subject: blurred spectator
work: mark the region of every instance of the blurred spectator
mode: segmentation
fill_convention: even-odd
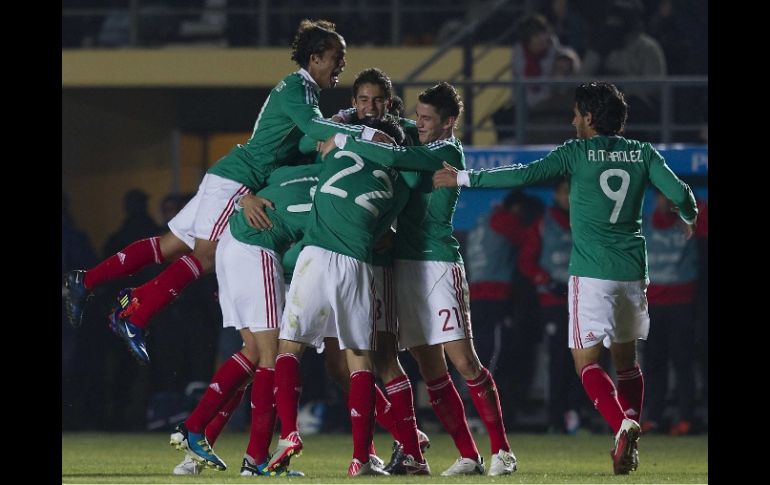
[[[609,9],[602,26],[598,29],[584,58],[580,74],[589,76],[608,75],[643,77],[665,76],[667,71],[665,54],[659,42],[644,32],[643,10],[640,0],[615,0]],[[658,122],[660,114],[660,87],[640,84],[629,84],[623,88],[629,107],[629,123]],[[654,137],[642,135],[646,139]]]
[[[553,206],[548,208],[542,216],[527,229],[518,259],[519,271],[536,286],[540,309],[540,323],[545,335],[548,353],[548,389],[547,396],[549,429],[574,434],[579,430],[581,419],[581,408],[586,401],[580,381],[575,374],[570,350],[565,344],[568,340],[568,327],[569,323],[567,300],[568,269],[572,242],[569,218],[569,179],[562,179],[555,185]]]
[[[558,38],[552,32],[550,24],[542,15],[537,14],[524,17],[519,23],[517,29],[518,41],[514,44],[512,52],[513,81],[528,78],[545,78],[554,77],[563,78],[573,75],[580,69],[581,61],[575,50],[570,47],[561,45]],[[571,105],[573,100],[573,87],[566,88],[547,85],[531,85],[526,88],[526,102],[530,119],[542,122],[562,122],[565,115],[565,106]],[[496,112],[492,117],[497,129],[498,143],[510,143],[514,140],[515,128],[517,95],[515,89],[511,101]],[[564,138],[565,133],[562,129],[556,133],[540,132],[527,133],[526,140],[515,140],[520,143],[554,142]]]
[[[580,11],[575,9],[576,4],[567,0],[544,0],[540,10],[545,17],[550,23],[553,28],[554,33],[562,43],[574,49],[581,56],[585,54],[587,30],[587,25]]]
[[[155,236],[164,231],[149,214],[147,204],[148,195],[143,191],[138,189],[132,189],[125,194],[124,199],[124,208],[126,217],[117,232],[110,236],[104,248],[104,253],[110,256],[134,241],[144,238]]]
[[[480,361],[494,375],[499,389],[501,402],[509,403],[502,413],[508,427],[512,422],[516,403],[520,403],[527,396],[523,391],[528,379],[520,377],[533,368],[531,364],[532,350],[521,349],[531,344],[531,340],[523,337],[518,342],[514,334],[522,333],[514,330],[513,305],[514,281],[516,277],[516,260],[527,226],[532,223],[542,209],[539,201],[520,190],[514,190],[507,195],[501,204],[495,206],[486,214],[479,217],[475,227],[468,235],[466,241],[466,264],[469,284],[471,313],[474,319],[474,342]]]
[[[676,414],[670,425],[670,434],[683,435],[691,433],[695,407],[695,307],[696,285],[698,273],[698,252],[695,238],[686,239],[681,227],[684,223],[673,209],[673,204],[661,194],[657,192],[655,209],[643,222],[643,231],[647,246],[650,284],[647,291],[650,317],[650,330],[648,338],[644,345],[644,371],[646,375],[645,404],[642,426],[644,432],[662,431],[666,397],[669,387],[669,362],[671,363],[676,384],[673,388],[676,402]],[[707,214],[699,214],[696,238],[706,238],[708,234]]]

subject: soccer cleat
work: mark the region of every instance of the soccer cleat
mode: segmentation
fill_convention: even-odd
[[[483,475],[485,472],[485,468],[483,458],[479,456],[478,461],[468,458],[461,457],[457,459],[455,463],[446,470],[441,473],[442,476],[467,475],[476,475],[474,474]]]
[[[214,452],[203,433],[188,432],[188,449],[191,454],[193,459],[200,462],[196,457],[202,460],[206,467],[213,468],[222,471],[226,470],[226,464]]]
[[[375,464],[373,464],[371,459],[365,463],[362,463],[358,460],[354,458],[351,463],[348,470],[348,477],[354,477],[368,475],[382,475],[386,476],[390,474],[379,467]]]
[[[171,434],[170,439],[170,445],[176,449],[180,451],[186,451],[188,448],[188,438],[187,440],[188,432],[185,423],[181,422],[175,427],[175,431]]]
[[[401,459],[392,466],[390,470],[384,470],[393,475],[430,475],[431,473],[430,468],[426,460],[419,462],[410,454],[402,454]]]
[[[641,431],[639,424],[634,420],[626,418],[623,421],[620,428],[615,437],[615,445],[611,452],[611,456],[613,460],[613,470],[615,475],[627,474],[638,465],[638,450],[635,459],[636,444],[639,438]]]
[[[500,449],[496,454],[492,455],[488,475],[490,476],[509,475],[517,470],[517,460],[515,456],[512,452]]]
[[[266,470],[267,462],[257,465],[251,464],[248,459],[244,457],[241,468],[240,473],[241,476],[264,476],[287,477],[305,477],[304,473],[300,471],[292,470],[282,466],[278,466],[275,470],[271,472]]]
[[[383,469],[392,475],[401,475],[405,474],[405,471],[402,471],[400,465],[403,460],[406,456],[403,451],[403,446],[397,441],[398,440],[394,441],[392,446],[393,452],[390,459],[389,463]]]
[[[634,441],[634,447],[631,460],[631,471],[636,471],[638,467],[639,463],[638,442],[637,440],[635,443]]]
[[[196,462],[206,467],[213,468],[222,471],[226,470],[226,465],[214,452],[208,442],[204,434],[189,431],[184,423],[180,423],[170,437],[170,445],[181,451],[185,451],[190,458]]]
[[[200,464],[193,460],[190,455],[186,455],[182,462],[181,462],[172,470],[172,475],[200,475],[204,467]]]
[[[63,294],[65,301],[65,307],[69,323],[74,327],[79,327],[82,323],[84,307],[93,294],[84,286],[85,271],[81,270],[74,270],[66,273],[64,277],[63,288]]]
[[[285,438],[279,439],[276,450],[268,461],[266,468],[266,470],[271,472],[276,470],[280,466],[287,467],[292,456],[300,456],[303,446],[302,441],[298,432],[294,431]]]
[[[424,453],[429,447],[430,449],[430,440],[426,433],[425,433],[419,429],[417,429],[418,444],[419,444],[421,452]]]
[[[110,315],[110,327],[113,332],[125,341],[131,353],[140,364],[145,365],[149,364],[150,359],[146,349],[144,337],[144,329],[138,327],[129,321],[129,316],[139,305],[137,298],[131,298],[131,289],[123,289],[119,294],[118,299],[120,306],[114,310]]]
[[[379,457],[375,454],[370,454],[369,457],[370,457],[370,461],[375,465],[380,468],[384,468],[385,466],[385,462]]]

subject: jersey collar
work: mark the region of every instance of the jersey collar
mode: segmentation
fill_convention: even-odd
[[[300,68],[297,72],[297,73],[308,81],[314,86],[316,90],[320,91],[321,89],[311,76],[304,68]]]

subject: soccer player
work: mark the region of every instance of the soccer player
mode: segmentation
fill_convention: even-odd
[[[505,188],[534,183],[561,176],[570,177],[570,219],[573,241],[569,267],[568,302],[570,323],[569,339],[576,370],[589,397],[615,434],[614,446],[611,451],[614,474],[627,474],[638,467],[639,418],[642,410],[644,382],[636,357],[636,339],[646,339],[649,327],[646,291],[648,280],[645,240],[641,232],[642,205],[648,181],[654,185],[677,206],[684,225],[685,237],[691,237],[698,213],[692,191],[669,168],[660,154],[648,143],[621,137],[629,109],[623,95],[613,84],[602,82],[583,83],[576,89],[573,122],[577,139],[566,142],[541,159],[526,165],[517,164],[479,171],[460,171],[448,164],[433,175],[435,187],[455,187],[460,186]],[[603,349],[601,343],[609,348],[618,377],[617,388],[599,363]]]
[[[298,144],[304,132],[320,140],[339,132],[386,140],[370,128],[337,123],[324,119],[318,107],[318,97],[321,89],[335,87],[345,66],[346,43],[331,22],[303,20],[294,39],[292,57],[301,69],[288,75],[275,86],[262,107],[249,140],[236,146],[207,172],[195,196],[169,223],[170,232],[162,236],[136,241],[91,269],[70,271],[65,277],[66,306],[70,322],[76,326],[80,324],[84,306],[93,289],[104,282],[132,274],[145,266],[171,260],[176,260],[158,276],[140,287],[122,290],[118,297],[119,306],[110,316],[111,329],[126,342],[130,351],[140,363],[147,364],[150,359],[145,346],[144,331],[152,317],[179,294],[188,284],[214,268],[216,243],[226,228],[236,197],[249,191],[256,192],[262,188],[271,172],[299,155]],[[263,208],[259,208],[257,220],[261,229],[271,227]]]
[[[428,474],[430,469],[422,455],[423,450],[429,446],[428,436],[417,429],[414,410],[412,386],[398,359],[398,334],[393,283],[393,243],[390,226],[403,205],[397,204],[393,213],[385,216],[381,228],[391,247],[374,250],[372,263],[376,293],[375,312],[377,335],[377,347],[374,354],[377,372],[385,385],[387,396],[376,386],[376,421],[394,437],[393,452],[389,464],[384,469],[392,474]],[[403,130],[411,145],[418,137],[415,121],[389,115],[387,111],[391,105],[393,89],[391,79],[379,68],[368,68],[357,74],[353,84],[351,102],[354,106],[334,116],[342,122],[368,124],[368,120],[377,120],[387,117],[395,120]],[[329,373],[344,391],[348,392],[350,374],[344,354],[340,351],[336,337],[336,329],[332,327],[324,341],[324,356]],[[416,173],[401,173],[407,184],[414,184],[417,179]],[[407,189],[404,184],[398,184],[393,187],[397,198],[401,197],[400,188]],[[301,149],[308,143],[306,135],[301,143]]]
[[[375,395],[373,351],[376,345],[374,310],[375,291],[371,263],[374,244],[383,219],[399,204],[403,205],[407,191],[396,189],[397,184],[404,183],[396,170],[376,164],[352,152],[336,149],[331,137],[319,147],[324,161],[310,216],[310,221],[302,241],[303,248],[298,257],[282,320],[276,364],[275,389],[277,408],[281,423],[280,441],[268,463],[267,470],[287,464],[292,456],[300,453],[303,447],[297,428],[297,407],[301,389],[299,369],[299,360],[307,345],[319,347],[326,336],[328,322],[335,326],[340,349],[344,350],[350,375],[348,406],[350,410],[353,438],[353,458],[348,470],[348,476],[375,475],[389,475],[371,459],[369,452],[373,434]],[[400,130],[392,121],[390,127]]]
[[[238,328],[245,346],[218,369],[196,408],[171,436],[171,444],[188,455],[186,459],[220,470],[227,468],[224,461],[216,455],[211,447],[231,412],[241,400],[245,387],[253,380],[251,395],[251,435],[241,468],[241,476],[264,475],[275,422],[275,402],[273,392],[275,361],[278,335],[285,295],[281,254],[302,237],[308,218],[321,164],[280,167],[272,172],[265,187],[257,194],[262,198],[273,201],[275,210],[271,211],[272,228],[268,231],[253,228],[247,220],[246,210],[234,213],[216,251],[216,271],[224,326]],[[298,472],[279,467],[272,473],[287,476],[304,476]],[[201,470],[194,465],[188,465],[194,470]]]
[[[395,280],[400,346],[409,349],[417,361],[423,378],[426,383],[433,408],[445,428],[451,434],[461,457],[441,475],[448,476],[463,474],[484,474],[485,467],[469,429],[462,401],[448,373],[445,352],[469,386],[474,404],[488,431],[492,456],[489,474],[494,476],[513,473],[517,465],[506,436],[496,384],[493,377],[481,363],[474,350],[468,302],[468,288],[458,242],[453,236],[452,220],[460,190],[433,190],[430,174],[423,171],[423,176],[412,192],[405,208],[398,217],[395,256]],[[443,160],[462,170],[465,166],[462,144],[452,133],[462,109],[462,101],[453,86],[444,82],[423,91],[418,97],[416,126],[422,146],[400,147],[357,140],[345,135],[334,135],[337,148],[352,151],[381,164],[405,170],[433,170],[439,168]]]

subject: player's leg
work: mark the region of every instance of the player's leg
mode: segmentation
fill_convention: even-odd
[[[468,385],[473,404],[484,424],[489,437],[492,458],[490,462],[489,474],[493,476],[510,474],[517,470],[517,461],[515,456],[511,451],[507,438],[503,419],[498,390],[493,376],[481,363],[477,356],[471,338],[444,343],[446,354]]]

